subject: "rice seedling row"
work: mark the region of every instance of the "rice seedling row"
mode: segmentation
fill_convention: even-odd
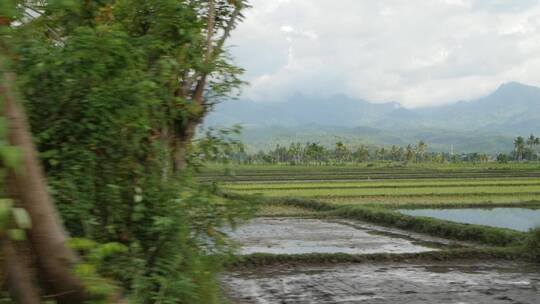
[[[461,182],[453,183],[423,183],[407,183],[399,184],[365,183],[360,184],[348,183],[334,183],[330,184],[324,183],[298,184],[282,184],[266,185],[262,184],[240,185],[236,185],[232,184],[224,186],[224,189],[236,191],[257,191],[280,190],[309,190],[313,189],[328,190],[351,189],[402,189],[413,188],[417,189],[422,188],[469,188],[482,186],[497,187],[508,187],[531,186],[531,185],[540,186],[540,182],[536,181],[532,181],[528,182],[499,182],[495,183],[491,182],[477,182],[465,183]]]

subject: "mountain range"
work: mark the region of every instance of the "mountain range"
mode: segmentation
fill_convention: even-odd
[[[248,100],[238,100],[218,104],[205,122],[205,126],[222,127],[240,124],[244,127],[242,139],[251,149],[266,149],[279,144],[288,144],[293,141],[308,142],[318,142],[329,146],[340,140],[353,145],[363,144],[372,145],[404,145],[422,140],[426,141],[433,151],[448,151],[453,147],[456,152],[485,152],[490,153],[507,152],[511,150],[513,138],[519,135],[525,136],[540,131],[540,88],[515,82],[502,85],[489,95],[475,100],[462,101],[442,106],[408,109],[395,102],[375,103],[342,95],[337,95],[326,98],[310,98],[300,94],[295,94],[280,102],[255,102]]]

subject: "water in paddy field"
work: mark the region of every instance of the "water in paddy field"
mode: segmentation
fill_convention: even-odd
[[[242,254],[264,253],[277,254],[337,253],[358,254],[387,253],[416,253],[436,250],[427,246],[425,241],[406,239],[395,235],[391,236],[375,232],[373,227],[369,228],[350,226],[347,221],[336,222],[319,219],[275,218],[256,218],[234,230],[226,231],[230,238],[240,244]]]
[[[431,217],[444,220],[461,223],[474,224],[505,228],[526,232],[533,228],[540,227],[540,209],[514,208],[493,208],[489,209],[479,208],[464,208],[462,209],[426,209],[404,210],[399,210],[399,212],[407,215]]]

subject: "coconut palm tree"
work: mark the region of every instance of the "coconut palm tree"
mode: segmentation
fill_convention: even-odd
[[[417,161],[420,161],[425,159],[425,156],[428,145],[422,140],[420,140],[416,146],[417,157]]]
[[[336,143],[335,152],[335,156],[338,162],[343,162],[348,161],[351,153],[349,149],[342,141]]]
[[[535,144],[535,142],[537,138],[532,134],[531,133],[526,142],[526,143],[529,147],[532,150]]]
[[[380,160],[384,161],[385,159],[386,149],[383,147],[379,148],[381,149],[376,150],[376,154],[378,157],[376,158],[380,158]]]
[[[414,148],[409,144],[406,148],[405,151],[405,157],[406,161],[411,161],[415,159],[416,153]]]
[[[517,160],[520,161],[523,159],[523,155],[525,150],[525,141],[523,137],[521,135],[514,140],[514,144],[516,155]]]
[[[402,148],[395,145],[393,145],[390,152],[394,161],[398,161],[402,158],[402,154],[403,152]]]
[[[540,144],[540,138],[536,137],[532,134],[527,138],[527,139],[526,143],[529,149],[529,150],[527,153],[532,161],[535,155],[538,158],[537,152],[535,148],[536,146]]]
[[[355,154],[356,160],[359,162],[364,162],[368,161],[369,157],[369,152],[367,148],[363,145],[362,145],[356,150]]]

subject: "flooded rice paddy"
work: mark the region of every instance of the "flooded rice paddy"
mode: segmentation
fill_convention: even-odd
[[[425,209],[399,210],[401,213],[413,216],[420,216],[431,217],[454,222],[462,223],[483,225],[502,228],[506,228],[524,232],[528,231],[533,228],[540,226],[540,209],[514,208],[492,208],[488,209],[476,208],[464,208],[462,209]]]
[[[354,303],[393,304],[397,303],[424,304],[438,303],[445,304],[455,303],[486,304],[540,304],[540,268],[536,265],[513,262],[500,262],[462,261],[441,263],[380,263],[326,266],[303,266],[283,268],[265,268],[229,273],[221,278],[225,288],[235,301],[242,304],[291,303],[299,304],[306,303]]]
[[[372,226],[357,226],[345,221],[336,221],[320,219],[285,218],[257,218],[235,230],[227,232],[232,240],[240,244],[242,254],[262,253],[283,254],[328,253],[364,254],[379,253],[415,253],[436,250],[433,246],[436,242],[432,240],[418,240],[408,235],[401,235],[387,231],[383,228],[378,229]]]

